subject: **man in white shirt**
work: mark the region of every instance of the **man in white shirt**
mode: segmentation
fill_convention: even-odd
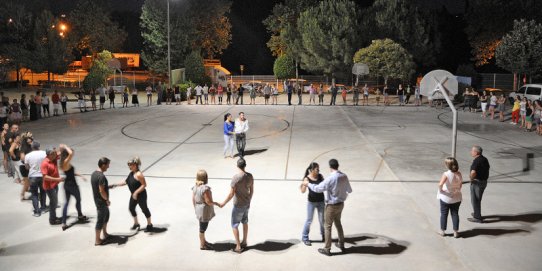
[[[40,167],[43,161],[46,157],[45,151],[39,150],[40,146],[40,143],[36,141],[33,141],[31,146],[33,150],[25,156],[24,163],[29,172],[28,176],[30,184],[30,191],[32,195],[31,197],[34,210],[32,216],[39,217],[43,211],[47,210],[46,203],[46,194],[43,188],[42,184],[43,180],[43,176]],[[39,208],[38,199],[38,190],[39,188],[40,200],[41,208]]]
[[[208,97],[209,91],[209,87],[205,84],[203,88],[203,93],[205,101],[205,104],[208,104]]]
[[[199,100],[200,104],[203,104],[202,97],[201,98],[203,88],[198,84],[195,88],[196,94],[196,104],[198,104],[198,100]]]
[[[240,112],[238,117],[235,121],[234,131],[236,136],[236,143],[239,156],[242,158],[244,157],[244,153],[246,144],[246,133],[249,129],[249,126],[248,121],[245,117],[244,112]]]

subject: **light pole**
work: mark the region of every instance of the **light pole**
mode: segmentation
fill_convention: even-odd
[[[168,66],[168,76],[169,88],[171,88],[172,81],[171,80],[171,69],[170,42],[170,16],[169,5],[170,0],[166,0],[167,2],[167,44],[168,50],[167,48]]]

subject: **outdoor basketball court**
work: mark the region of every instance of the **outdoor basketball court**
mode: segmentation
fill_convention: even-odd
[[[166,228],[165,233],[131,233],[132,220],[128,211],[129,192],[125,187],[111,190],[111,219],[108,227],[110,233],[120,235],[119,244],[94,247],[94,226],[96,213],[89,182],[78,181],[82,192],[83,212],[92,219],[89,224],[76,224],[63,233],[59,226],[49,226],[46,216],[32,218],[29,200],[21,203],[18,199],[20,187],[0,174],[0,270],[98,270],[362,270],[366,269],[435,270],[538,270],[541,255],[542,184],[542,139],[510,125],[483,119],[477,114],[459,112],[457,153],[460,169],[466,178],[471,161],[470,147],[475,144],[481,145],[491,164],[490,180],[483,199],[482,211],[490,223],[474,224],[466,220],[472,211],[468,184],[463,187],[463,200],[460,210],[462,238],[439,237],[439,204],[436,196],[438,180],[444,170],[443,161],[451,151],[451,112],[427,107],[275,106],[200,106],[172,105],[110,110],[63,116],[25,124],[21,130],[31,130],[43,146],[64,143],[76,149],[73,164],[77,171],[89,177],[100,157],[106,156],[112,160],[107,176],[110,183],[123,182],[129,171],[125,162],[134,155],[140,156],[148,185],[148,202],[155,226]],[[199,251],[198,228],[191,201],[191,191],[198,168],[208,172],[215,201],[223,201],[229,191],[230,178],[236,173],[235,159],[224,159],[222,129],[224,113],[235,115],[244,111],[250,126],[246,150],[247,170],[255,176],[255,193],[249,215],[249,250],[240,255],[231,252],[233,237],[229,223],[232,203],[221,209],[215,208],[217,215],[211,222],[206,234],[209,241],[215,243],[216,251]],[[307,195],[299,193],[299,184],[310,161],[318,162],[325,177],[329,172],[327,161],[332,158],[338,159],[341,170],[349,176],[354,191],[347,200],[342,219],[347,242],[347,253],[326,257],[316,251],[323,243],[315,242],[309,248],[299,241],[306,213]],[[527,153],[534,153],[530,171],[522,171]],[[320,240],[316,217],[311,228],[311,240]],[[59,203],[64,203],[63,189],[59,193]],[[75,216],[75,207],[70,206],[70,215]],[[143,216],[138,208],[143,228]],[[451,219],[447,228],[451,234]],[[331,252],[340,253],[334,246]]]

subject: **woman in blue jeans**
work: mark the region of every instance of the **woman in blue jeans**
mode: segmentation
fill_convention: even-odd
[[[318,212],[318,219],[320,226],[320,233],[322,237],[322,240],[324,240],[324,217],[325,201],[323,193],[317,193],[313,191],[309,188],[305,186],[301,185],[300,188],[301,192],[305,193],[308,188],[307,217],[303,229],[302,236],[302,240],[305,245],[311,246],[311,242],[309,239],[309,233],[312,222],[315,208]],[[305,175],[302,181],[308,180],[309,183],[318,184],[324,180],[323,176],[319,172],[319,165],[313,161],[306,170]]]
[[[84,180],[87,181],[85,177],[75,172],[75,168],[71,165],[71,161],[75,152],[69,147],[61,143],[60,147],[61,153],[60,162],[60,166],[62,170],[66,176],[64,182],[64,188],[65,192],[66,200],[63,207],[62,226],[62,231],[66,230],[68,227],[66,223],[67,217],[67,211],[69,204],[71,196],[73,196],[76,200],[76,208],[78,215],[78,221],[83,222],[87,220],[87,217],[82,214],[81,207],[81,198],[79,188],[76,181],[76,176],[80,177]]]
[[[440,233],[441,237],[446,235],[448,213],[451,213],[453,225],[454,237],[459,238],[459,217],[458,212],[462,199],[462,195],[461,191],[463,179],[458,167],[458,163],[456,159],[451,157],[445,158],[445,164],[448,170],[449,171],[444,172],[440,180],[438,187],[439,187],[437,196],[440,202],[440,212],[441,210],[440,223],[441,229]]]

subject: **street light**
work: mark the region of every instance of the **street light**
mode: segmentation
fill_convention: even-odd
[[[170,4],[170,0],[166,0],[167,2],[167,44],[168,50],[167,48],[168,66],[168,77],[169,87],[170,89],[172,84],[171,71],[171,62],[170,43],[170,13],[169,8]]]

